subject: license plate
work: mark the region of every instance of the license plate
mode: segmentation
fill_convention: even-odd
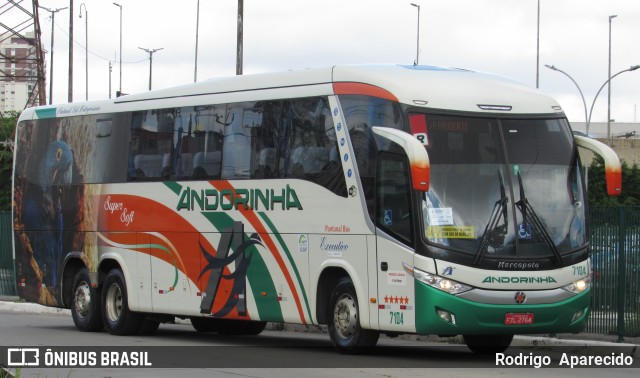
[[[534,320],[534,313],[506,313],[504,323],[506,325],[522,325],[533,324]]]

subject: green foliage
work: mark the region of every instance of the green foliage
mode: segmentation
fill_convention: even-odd
[[[10,112],[0,112],[0,197],[0,211],[9,211],[11,208],[11,194],[13,159],[13,151],[12,144],[14,140],[14,136],[16,124],[19,114],[18,112],[12,111]]]
[[[604,162],[601,157],[596,156],[591,163],[588,169],[588,198],[590,205],[603,206],[611,207],[612,206],[640,206],[640,169],[636,163],[631,168],[623,159],[622,164],[622,195],[611,197],[607,195]]]

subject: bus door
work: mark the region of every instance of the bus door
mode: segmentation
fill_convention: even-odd
[[[411,191],[409,167],[406,156],[382,151],[378,156],[376,182],[376,229],[378,293],[377,301],[378,305],[378,318],[380,330],[384,330],[401,332],[406,331],[415,331],[415,300],[413,278],[403,269],[403,263],[412,266],[414,253],[413,244],[413,217],[411,207]]]

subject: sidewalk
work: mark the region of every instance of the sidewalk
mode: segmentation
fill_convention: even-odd
[[[636,359],[640,358],[640,338],[625,338],[624,342],[620,343],[612,341],[616,336],[580,333],[582,334],[560,334],[552,337],[548,335],[516,335],[511,345],[515,347],[533,347],[537,348],[568,347],[577,354],[584,348],[615,349],[616,353],[624,352]],[[22,302],[16,297],[0,296],[0,312],[43,313],[70,316],[70,310],[43,306],[38,304]],[[297,332],[325,332],[327,326],[307,326],[291,324],[284,324],[268,323],[267,330],[283,330]],[[435,336],[402,335],[401,338],[417,341],[426,341],[445,342],[453,344],[463,344],[462,337],[442,338]],[[176,323],[190,324],[189,320],[183,320],[176,318]]]

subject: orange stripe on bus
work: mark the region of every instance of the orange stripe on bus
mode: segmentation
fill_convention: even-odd
[[[361,83],[353,82],[334,82],[333,85],[334,93],[337,95],[364,95],[376,97],[393,101],[398,103],[398,100],[396,96],[390,92],[382,88],[373,85]]]

